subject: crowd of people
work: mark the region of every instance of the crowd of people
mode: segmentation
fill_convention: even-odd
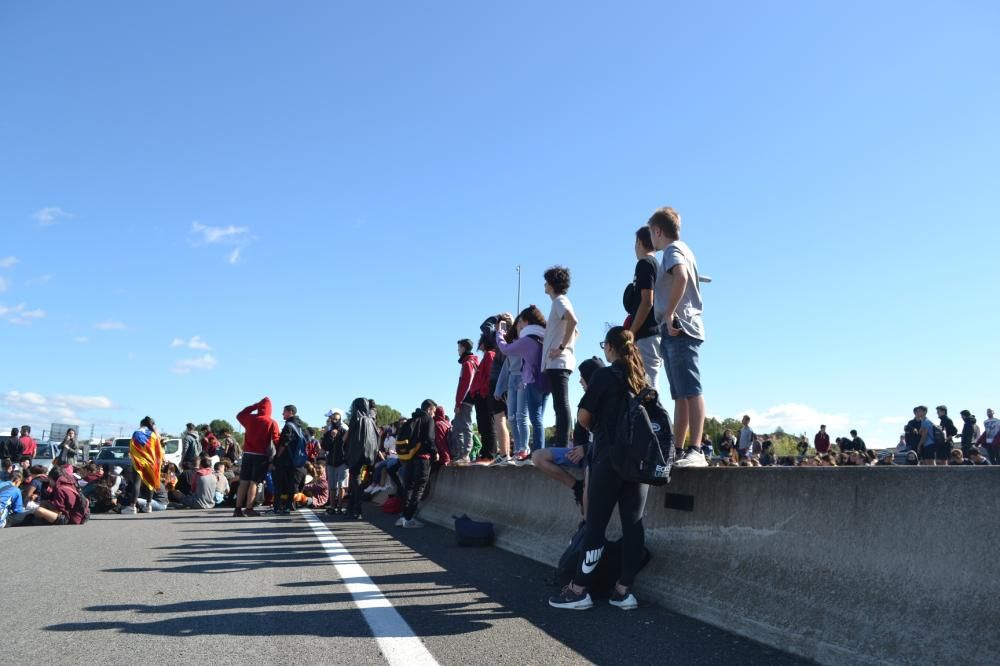
[[[164,464],[162,444],[153,418],[145,417],[131,438],[129,466],[78,465],[78,447],[69,435],[52,470],[32,466],[33,442],[26,426],[6,453],[0,484],[0,525],[82,524],[92,512],[146,513],[177,508],[231,507],[234,518],[257,518],[268,506],[272,516],[285,516],[304,506],[349,520],[361,520],[364,498],[384,491],[395,498],[400,512],[397,526],[408,529],[423,527],[417,517],[434,469],[444,465],[532,465],[571,491],[585,522],[577,575],[548,603],[560,609],[586,609],[594,605],[588,591],[604,551],[606,526],[617,506],[623,530],[622,569],[609,603],[625,610],[638,607],[632,589],[644,546],[643,518],[648,486],[622,475],[609,452],[621,434],[626,410],[665,374],[674,407],[672,465],[679,467],[790,465],[794,466],[895,465],[898,455],[877,455],[856,433],[831,441],[824,425],[813,439],[813,453],[805,436],[798,442],[798,456],[776,456],[770,438],[755,434],[746,415],[738,432],[727,431],[714,443],[705,433],[705,404],[699,369],[700,350],[705,337],[700,275],[694,253],[681,239],[681,217],[673,208],[662,208],[634,233],[635,269],[623,295],[625,322],[608,330],[601,344],[604,358],[590,357],[578,364],[576,344],[580,322],[570,300],[571,273],[558,265],[544,272],[544,290],[552,303],[547,316],[535,305],[485,318],[477,342],[464,338],[457,342],[459,373],[452,420],[443,405],[425,398],[410,416],[379,428],[374,400],[355,398],[347,415],[330,410],[323,428],[309,429],[292,403],[282,407],[282,425],[273,420],[271,399],[265,397],[243,409],[235,416],[244,430],[242,445],[227,431],[213,433],[189,423],[182,439],[182,465]],[[938,408],[939,425],[928,420],[926,407],[917,407],[895,453],[928,464],[997,464],[1000,451],[1000,422],[990,410],[981,430],[969,411],[962,411],[963,429],[959,432],[943,406]],[[585,393],[574,416],[568,397],[569,381],[576,370]],[[543,421],[550,395],[556,423],[553,436],[547,441]]]

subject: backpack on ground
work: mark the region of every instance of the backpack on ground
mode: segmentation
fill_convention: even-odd
[[[399,497],[394,495],[387,498],[382,505],[382,512],[388,514],[398,514],[402,512],[404,508],[402,499]]]
[[[292,444],[291,452],[292,466],[297,468],[305,465],[307,461],[307,446],[310,440],[305,434],[302,428],[290,420],[288,423],[292,428],[295,435],[295,440]]]
[[[455,527],[456,539],[459,546],[476,547],[480,547],[489,546],[493,544],[495,537],[494,525],[490,522],[482,521],[475,521],[471,519],[465,514],[460,517],[454,517],[455,521]]]
[[[418,419],[412,418],[402,425],[396,440],[396,449],[397,455],[400,461],[405,462],[409,461],[418,453],[421,448],[421,443],[415,441],[418,434],[416,431],[419,424]]]
[[[667,484],[675,456],[670,418],[659,401],[657,391],[647,387],[638,396],[630,390],[624,373],[617,367],[612,365],[612,369],[623,383],[628,396],[628,403],[617,429],[615,440],[609,448],[611,463],[623,480],[658,486]]]
[[[623,544],[621,539],[610,542],[605,542],[603,552],[593,576],[589,592],[594,598],[603,599],[610,598],[616,583],[621,574],[623,555]],[[583,541],[587,523],[581,522],[569,545],[560,558],[552,582],[561,587],[570,583],[576,575],[583,552]],[[644,546],[639,571],[653,558],[648,550]]]

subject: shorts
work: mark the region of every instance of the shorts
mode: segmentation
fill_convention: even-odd
[[[702,341],[685,334],[674,336],[663,334],[661,341],[661,347],[664,364],[670,388],[672,400],[686,399],[701,396],[703,391],[700,379],[699,358],[699,351]]]
[[[494,415],[502,414],[506,415],[508,409],[506,401],[502,399],[497,399],[491,395],[489,396],[488,405],[490,414]]]
[[[575,463],[568,459],[567,455],[570,450],[570,447],[548,447],[542,450],[551,452],[553,462],[557,465],[567,467],[571,467],[582,468],[586,465],[588,457],[586,455],[581,459],[580,463]]]
[[[240,474],[240,482],[250,482],[257,484],[262,482],[268,469],[269,463],[267,456],[259,454],[248,453],[244,453],[241,463]]]
[[[348,487],[348,466],[344,464],[339,466],[327,465],[327,482],[330,488],[345,489]]]
[[[921,460],[934,460],[936,457],[936,446],[932,444],[925,444],[919,452],[919,456]]]
[[[935,445],[935,451],[937,460],[949,460],[952,448],[952,445],[947,442],[940,446]]]

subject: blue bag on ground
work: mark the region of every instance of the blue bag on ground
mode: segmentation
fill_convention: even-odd
[[[455,517],[455,530],[457,542],[459,546],[483,547],[492,545],[495,537],[494,526],[492,522],[478,521],[471,520],[466,514],[459,517]]]

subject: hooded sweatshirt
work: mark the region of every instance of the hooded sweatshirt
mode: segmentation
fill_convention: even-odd
[[[483,358],[478,365],[478,369],[473,380],[469,393],[470,397],[477,399],[486,398],[490,393],[490,385],[491,371],[496,352],[489,350],[484,352]]]
[[[448,443],[448,437],[452,427],[451,423],[447,419],[444,407],[438,406],[436,409],[434,418],[435,434],[435,447],[440,455],[442,464],[446,464],[451,460]]]
[[[269,398],[265,397],[259,402],[243,409],[236,417],[238,421],[246,430],[244,442],[244,453],[260,455],[267,455],[271,443],[277,444],[280,436],[280,432],[276,423],[272,418],[272,405]]]
[[[518,339],[511,343],[506,343],[501,336],[497,334],[497,344],[501,351],[509,357],[523,359],[522,370],[522,384],[526,386],[535,383],[541,375],[542,349],[542,341],[546,328],[538,325],[528,325],[522,330]]]
[[[352,404],[351,411],[351,418],[348,428],[347,463],[352,468],[365,464],[371,464],[375,457],[379,443],[379,439],[375,421],[368,410],[368,400],[364,398],[356,398]]]
[[[479,358],[474,354],[470,352],[461,356],[458,361],[461,367],[461,372],[456,397],[456,405],[460,405],[470,397],[470,390],[477,372],[479,364]]]
[[[294,451],[298,441],[298,435],[295,430],[296,426],[307,437],[309,437],[306,425],[296,415],[286,420],[285,425],[281,432],[274,462],[275,466],[289,467],[293,466]]]
[[[49,501],[57,512],[66,516],[70,524],[78,525],[84,523],[85,517],[84,500],[80,494],[74,478],[69,474],[61,473],[51,485],[51,494]]]

